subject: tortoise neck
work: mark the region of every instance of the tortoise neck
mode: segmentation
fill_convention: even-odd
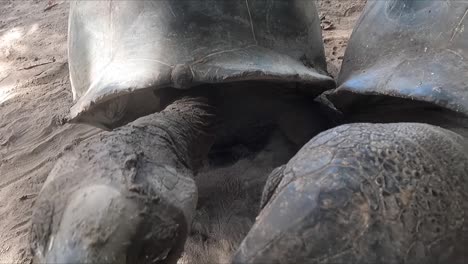
[[[140,118],[132,123],[132,127],[139,127],[149,134],[154,135],[151,144],[155,146],[155,155],[161,156],[157,159],[167,161],[167,165],[181,166],[181,164],[189,169],[196,170],[201,164],[202,159],[206,156],[214,141],[214,128],[216,121],[215,108],[210,104],[208,99],[203,97],[184,97],[175,101],[170,104],[161,112]],[[178,164],[170,164],[175,162]]]

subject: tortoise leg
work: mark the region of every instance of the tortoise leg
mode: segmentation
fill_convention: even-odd
[[[59,160],[51,172],[36,202],[32,218],[32,247],[38,262],[43,263],[171,263],[176,262],[183,248],[197,200],[197,190],[192,175],[199,161],[210,149],[213,139],[214,108],[205,97],[192,97],[176,100],[161,112],[144,117],[114,131],[101,133],[78,146]]]
[[[460,135],[438,127],[415,123],[369,124],[360,123],[342,126],[323,132],[308,142],[286,166],[275,170],[270,177],[263,197],[268,200],[259,215],[256,222],[234,256],[234,263],[408,263],[465,263],[468,258],[466,247],[468,236],[468,222],[465,217],[468,212],[468,144]]]

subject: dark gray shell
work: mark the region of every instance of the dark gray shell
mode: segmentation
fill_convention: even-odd
[[[320,134],[307,143],[283,168],[274,171],[269,177],[263,196],[268,200],[234,257],[233,264],[283,264],[287,263],[328,264],[465,264],[467,259],[468,223],[466,215],[468,211],[468,145],[464,138],[440,127],[414,123],[374,124],[365,123],[355,123],[336,127]]]
[[[317,94],[333,86],[334,82],[327,74],[318,16],[314,1],[302,0],[287,1],[267,0],[205,0],[191,1],[169,0],[133,1],[75,1],[71,3],[69,26],[69,56],[70,72],[75,104],[71,110],[71,119],[76,122],[84,122],[109,128],[117,126],[128,120],[159,110],[158,98],[154,94],[154,90],[166,87],[185,89],[201,84],[256,80],[297,83],[310,87]]]
[[[402,0],[391,1],[369,1],[353,32],[346,52],[338,82],[339,87],[330,98],[341,110],[352,103],[354,97],[350,96],[350,92],[358,94],[378,94],[418,100],[430,103],[468,115],[468,65],[466,60],[468,56],[468,1],[438,0],[418,1]]]

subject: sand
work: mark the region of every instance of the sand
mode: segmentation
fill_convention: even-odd
[[[55,162],[64,152],[72,148],[88,137],[100,132],[98,129],[84,125],[65,124],[64,119],[73,103],[68,74],[67,54],[66,49],[68,7],[69,3],[50,0],[20,1],[4,1],[0,2],[0,196],[0,263],[31,263],[31,257],[28,242],[31,212],[36,197],[42,185]],[[329,71],[334,77],[338,73],[349,36],[364,4],[364,0],[347,1],[331,0],[321,0],[317,2],[323,21],[323,33]],[[278,161],[273,154],[260,153],[258,157],[241,160],[229,168],[207,171],[200,177],[201,181],[214,174],[232,177],[237,175],[228,175],[237,172],[250,171],[267,175]],[[218,250],[208,260],[225,261],[237,242],[224,241],[220,238],[217,244]],[[247,222],[240,230],[239,237],[231,239],[238,241],[246,231]],[[206,190],[219,188],[207,185]],[[203,218],[203,210],[200,210],[199,218]],[[192,241],[192,248],[198,246]],[[191,256],[184,256],[186,261]]]

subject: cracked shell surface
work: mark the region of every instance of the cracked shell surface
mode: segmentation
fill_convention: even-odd
[[[307,143],[285,167],[283,178],[257,219],[256,223],[242,244],[235,259],[234,263],[464,263],[467,257],[465,241],[468,237],[468,224],[465,218],[468,211],[467,183],[468,167],[468,143],[455,133],[434,126],[410,123],[390,124],[371,124],[357,123],[339,127],[322,133]]]

